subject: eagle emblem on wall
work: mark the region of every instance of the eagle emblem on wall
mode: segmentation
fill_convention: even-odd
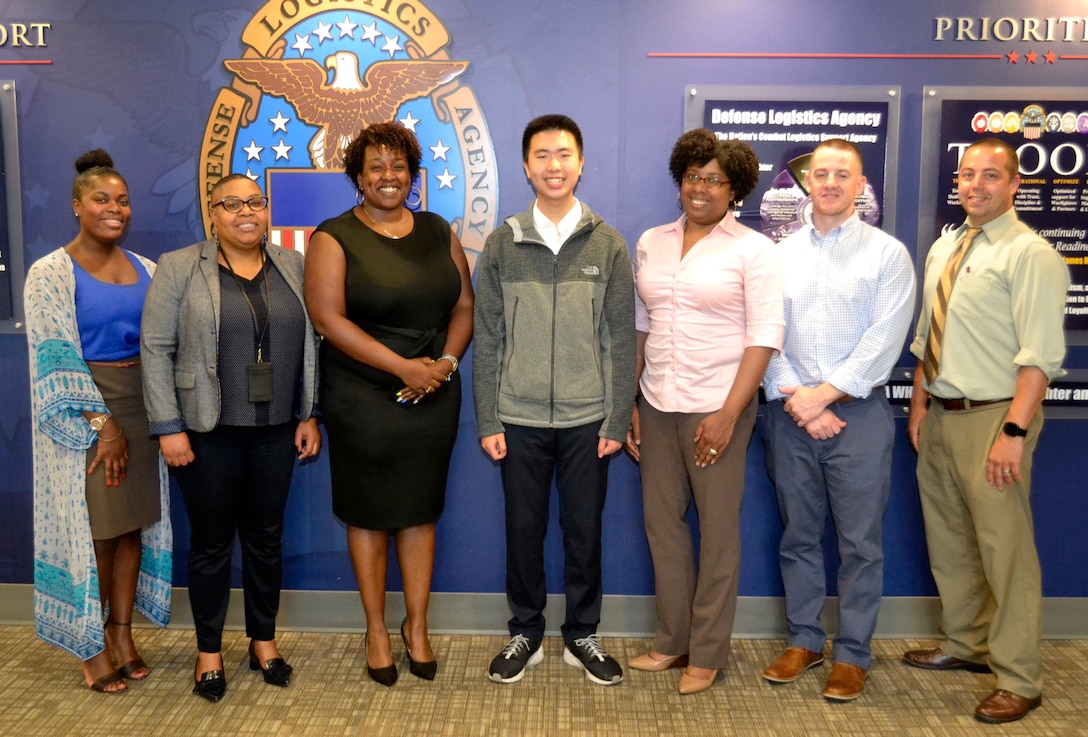
[[[269,58],[224,60],[224,65],[241,79],[257,86],[267,94],[283,98],[294,107],[299,118],[318,129],[308,144],[312,166],[318,169],[343,169],[343,149],[360,130],[373,123],[391,120],[402,103],[431,94],[435,89],[455,79],[467,69],[468,62],[436,60],[393,60],[374,63],[368,66],[364,76],[360,79],[358,57],[353,53],[342,50],[326,58],[324,66],[312,59],[273,59]]]

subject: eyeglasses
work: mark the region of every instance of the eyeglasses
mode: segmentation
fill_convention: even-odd
[[[716,177],[702,177],[693,173],[683,175],[683,182],[693,186],[697,184],[701,181],[710,189],[717,189],[732,183],[728,180],[723,180]]]
[[[227,197],[211,205],[212,209],[221,205],[225,211],[231,213],[237,213],[242,211],[244,205],[248,205],[251,210],[255,212],[263,210],[267,207],[269,200],[267,196],[254,196],[246,200],[236,197]]]

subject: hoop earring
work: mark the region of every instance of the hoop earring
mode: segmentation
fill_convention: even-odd
[[[405,207],[411,210],[418,208],[422,205],[422,191],[418,186],[412,185],[406,198],[404,204]]]
[[[364,205],[365,200],[363,192],[361,189],[357,189],[356,199],[359,206]]]

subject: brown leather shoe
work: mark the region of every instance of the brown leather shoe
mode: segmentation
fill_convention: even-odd
[[[791,646],[786,649],[776,660],[763,671],[762,676],[768,681],[778,683],[788,683],[798,680],[807,670],[821,664],[824,659],[822,654],[798,647]]]
[[[945,653],[939,648],[924,650],[911,650],[904,653],[903,660],[909,665],[919,668],[931,670],[947,670],[960,669],[978,673],[992,673],[988,665],[984,663],[975,663],[957,658]]]
[[[861,695],[864,687],[864,683],[867,675],[867,670],[853,664],[848,663],[836,662],[826,683],[823,695],[826,699],[836,701],[849,701],[855,699]]]
[[[1002,723],[1015,721],[1021,719],[1030,711],[1040,706],[1042,702],[1042,695],[1031,698],[1027,698],[1002,689],[997,689],[984,699],[975,710],[976,719],[988,723]]]
[[[652,651],[650,653],[638,656],[628,662],[629,667],[635,670],[650,672],[659,672],[674,668],[685,668],[688,664],[688,655],[668,656],[659,654]]]

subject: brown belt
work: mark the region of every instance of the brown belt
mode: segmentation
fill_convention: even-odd
[[[839,404],[843,404],[851,401],[857,399],[851,395],[846,395],[835,401],[835,403]],[[886,385],[881,385],[872,388],[870,396],[875,393],[885,391]]]
[[[945,410],[952,411],[959,411],[1005,402],[1010,402],[1011,398],[996,399],[990,400],[972,400],[964,398],[947,399],[930,395],[930,399],[942,405]]]
[[[140,365],[142,361],[138,358],[122,361],[85,361],[86,365],[100,366],[118,368],[128,368]]]

